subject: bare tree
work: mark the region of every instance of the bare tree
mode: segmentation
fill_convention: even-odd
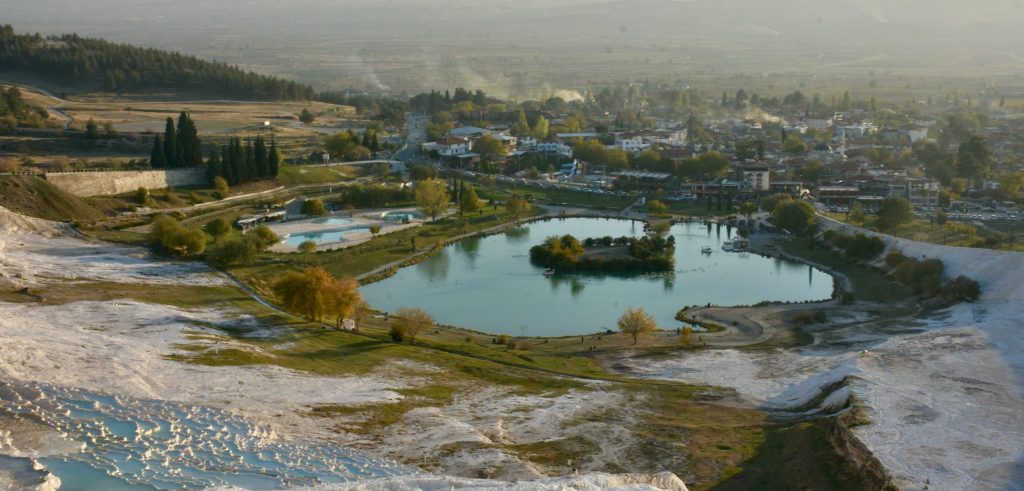
[[[419,308],[403,307],[397,311],[396,316],[398,319],[398,325],[405,337],[413,344],[415,344],[415,338],[419,333],[433,325],[434,321],[428,313]]]

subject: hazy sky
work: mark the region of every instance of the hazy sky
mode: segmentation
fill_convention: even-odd
[[[538,71],[552,77],[560,66],[579,77],[595,77],[595,64],[646,63],[644,73],[667,73],[674,69],[709,69],[744,72],[860,68],[872,63],[885,70],[987,72],[1010,76],[1024,73],[1024,0],[604,0],[177,0],[5,0],[0,22],[13,24],[16,30],[42,33],[75,32],[125,42],[180,51],[235,63],[257,70],[314,81],[362,82],[370,86],[410,85],[410,71],[421,67],[438,72],[436,80],[453,71],[467,71],[489,79],[497,65],[507,80],[512,70]]]

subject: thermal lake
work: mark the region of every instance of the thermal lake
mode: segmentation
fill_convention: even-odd
[[[543,274],[543,268],[530,264],[529,249],[549,236],[571,234],[581,240],[590,237],[643,235],[643,222],[616,219],[566,218],[531,223],[502,234],[467,239],[449,246],[435,256],[415,265],[399,270],[395,276],[363,287],[363,296],[376,309],[392,312],[403,306],[424,308],[437,322],[498,334],[554,336],[587,334],[615,328],[616,319],[629,307],[641,307],[654,315],[661,328],[673,329],[683,325],[673,317],[683,306],[712,304],[725,306],[748,305],[766,301],[796,302],[829,299],[834,289],[832,276],[806,264],[749,253],[725,252],[721,244],[731,239],[736,229],[714,224],[683,223],[673,226],[670,233],[676,239],[675,273],[650,275]],[[701,253],[704,246],[711,246],[711,254]]]

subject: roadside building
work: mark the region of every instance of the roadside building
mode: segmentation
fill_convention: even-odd
[[[757,192],[766,191],[770,189],[770,166],[764,162],[754,162],[752,163],[742,164],[740,168],[743,181],[752,191]]]
[[[455,156],[469,152],[472,148],[472,144],[470,140],[466,138],[452,136],[448,135],[438,140],[434,148],[440,156],[450,157]]]
[[[638,191],[646,193],[652,193],[658,190],[665,190],[670,188],[673,182],[673,176],[667,173],[634,171],[625,171],[612,174],[616,177],[616,188],[625,191]]]

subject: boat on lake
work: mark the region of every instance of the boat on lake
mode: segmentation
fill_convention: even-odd
[[[543,274],[545,276],[552,276],[555,274],[555,270],[553,268],[549,268],[545,270],[544,269]]]
[[[710,254],[714,251],[713,250],[710,246],[704,246],[701,248],[701,252],[705,254]]]

